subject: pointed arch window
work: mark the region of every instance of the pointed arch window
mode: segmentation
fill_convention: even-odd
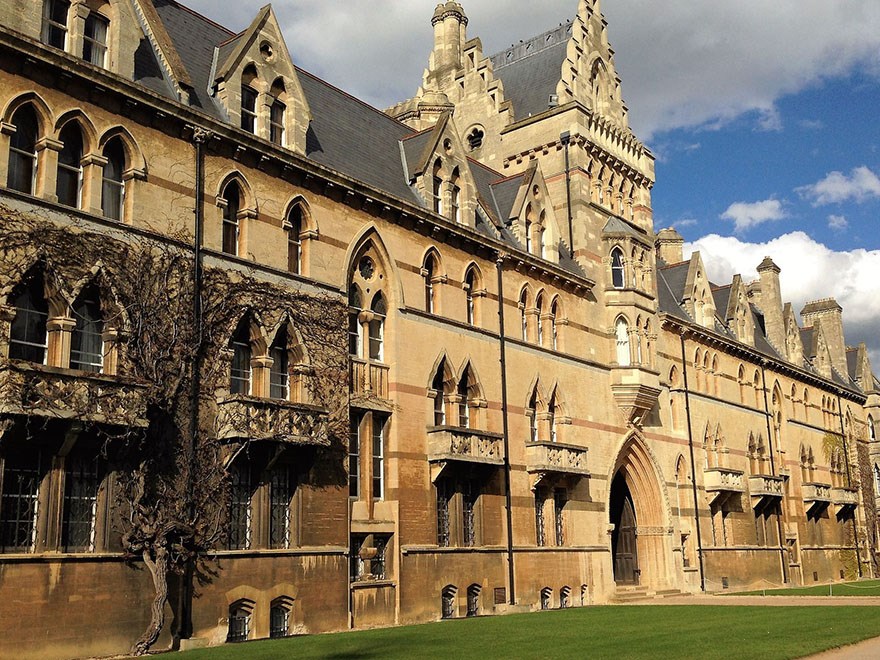
[[[115,220],[121,220],[123,216],[125,193],[124,173],[125,169],[125,154],[121,139],[113,138],[104,146],[103,155],[107,160],[103,168],[102,183],[102,212],[105,217]]]
[[[547,411],[548,413],[549,438],[551,442],[556,442],[558,437],[557,432],[557,394],[554,392],[549,402]]]
[[[880,466],[875,463],[873,467],[874,491],[875,498],[880,496]]]
[[[236,182],[230,182],[225,188],[221,196],[223,201],[222,240],[222,251],[227,254],[233,255],[237,255],[239,250],[239,237],[240,233],[239,216],[241,208],[241,190],[239,186]]]
[[[625,278],[624,259],[622,249],[615,247],[611,253],[611,262],[612,284],[614,288],[620,289],[625,287]]]
[[[442,161],[438,159],[434,165],[432,175],[432,195],[433,211],[438,214],[442,215],[443,211],[442,189],[443,185],[443,180],[441,175]]]
[[[460,177],[458,169],[457,167],[453,172],[451,183],[451,217],[452,221],[458,224],[462,223],[461,204],[461,196]]]
[[[528,290],[524,288],[520,294],[519,303],[521,318],[521,337],[524,342],[528,341],[529,337],[528,328],[528,305],[529,303]]]
[[[241,600],[231,605],[229,609],[227,642],[239,642],[248,640],[251,628],[251,617],[254,607],[254,602],[246,600]]]
[[[546,231],[546,212],[542,211],[540,217],[540,222],[536,229],[537,239],[538,255],[542,258],[547,258]]]
[[[438,274],[437,261],[433,254],[428,254],[425,260],[422,272],[424,278],[425,296],[425,311],[431,314],[437,313],[437,304],[438,292],[436,287]]]
[[[384,328],[387,311],[387,307],[385,299],[380,291],[374,298],[371,307],[372,317],[369,323],[369,356],[371,360],[375,360],[380,362],[384,360]]]
[[[554,350],[558,350],[559,346],[559,329],[558,322],[559,306],[558,301],[554,300],[551,305],[549,323],[550,321],[550,334],[551,348]]]
[[[302,241],[301,237],[305,226],[304,217],[304,210],[302,205],[297,203],[291,209],[287,217],[285,228],[287,239],[287,271],[294,274],[302,274]]]
[[[446,423],[446,398],[447,394],[444,373],[446,365],[444,360],[440,365],[433,379],[431,387],[433,392],[433,420],[435,426],[444,426]]]
[[[290,397],[290,383],[289,368],[288,345],[288,334],[286,328],[282,327],[279,331],[273,343],[270,348],[269,356],[272,360],[272,364],[270,368],[270,397],[274,399],[288,400]]]
[[[252,87],[246,83],[241,86],[241,128],[250,133],[256,134],[257,118],[257,106],[258,92]],[[245,74],[250,73],[251,80],[255,77],[255,72],[251,73],[247,68]]]
[[[349,355],[358,358],[361,356],[361,347],[363,343],[363,327],[359,319],[363,306],[362,297],[359,289],[356,285],[352,285],[349,291]]]
[[[283,601],[283,599],[278,599],[272,603],[270,611],[270,638],[280,638],[287,637],[289,634],[291,608],[289,604]]]
[[[41,278],[33,277],[26,283],[12,301],[15,313],[11,326],[9,348],[9,355],[10,359],[24,360],[40,364],[45,364],[48,346],[47,335],[48,305],[43,293],[43,284]]]
[[[10,141],[7,186],[12,189],[28,194],[34,194],[36,181],[37,165],[37,156],[36,147],[39,131],[39,125],[36,113],[33,107],[29,104],[20,108],[13,114],[11,122],[15,129]]]
[[[72,307],[73,315],[76,325],[72,332],[71,341],[70,368],[98,373],[103,372],[104,352],[103,333],[104,327],[98,293],[94,287],[89,287],[81,293],[79,298],[75,301]]]
[[[94,10],[89,12],[84,25],[82,59],[96,66],[106,68],[106,59],[108,47],[108,36],[110,21],[104,16]]]
[[[616,344],[616,356],[618,366],[629,366],[631,363],[631,355],[629,333],[629,327],[625,318],[621,317],[616,322],[615,328]]]
[[[537,319],[537,344],[542,347],[544,343],[544,320],[543,316],[544,310],[544,299],[543,295],[539,294],[536,301]]]
[[[459,411],[458,425],[463,428],[471,428],[472,420],[470,410],[470,392],[469,381],[471,377],[469,365],[463,372],[457,388],[457,393],[459,401],[458,405]]]
[[[537,387],[535,387],[531,395],[529,402],[528,420],[529,422],[529,442],[538,442],[538,407],[539,403]]]
[[[45,0],[43,7],[43,16],[42,39],[43,43],[58,49],[65,50],[67,45],[68,29],[68,20],[70,9],[70,2],[67,0]]]
[[[530,204],[526,209],[525,219],[524,223],[526,251],[531,254],[533,249],[533,241],[534,221],[532,208]]]
[[[56,179],[56,193],[59,203],[76,208],[80,207],[83,178],[82,160],[83,156],[83,144],[82,133],[75,122],[69,122],[61,131],[59,137],[63,145],[58,157],[58,167]]]
[[[251,364],[252,354],[248,321],[244,319],[239,324],[230,344],[232,351],[232,359],[230,377],[230,393],[250,395],[251,387]]]
[[[465,277],[466,315],[466,320],[469,325],[476,325],[476,305],[475,290],[477,286],[477,279],[474,269],[469,269]]]

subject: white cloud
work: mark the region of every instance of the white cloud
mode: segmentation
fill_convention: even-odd
[[[848,226],[848,222],[845,216],[832,214],[828,216],[828,227],[835,230],[845,230]]]
[[[757,279],[756,267],[768,254],[781,269],[780,277],[783,300],[792,302],[797,314],[806,302],[825,297],[834,297],[844,310],[845,333],[848,346],[865,341],[871,352],[873,365],[880,368],[880,335],[877,331],[877,320],[880,316],[880,250],[857,249],[849,251],[835,251],[814,240],[804,232],[787,233],[764,243],[753,243],[714,234],[703,237],[685,246],[685,252],[699,249],[711,280],[719,284],[729,283],[735,273],[742,274],[745,281]]]
[[[778,132],[783,130],[783,123],[782,118],[778,110],[775,106],[764,109],[760,109],[759,113],[757,126],[758,130],[769,132]]]
[[[799,91],[825,78],[843,75],[864,66],[869,74],[880,72],[880,4],[875,0],[832,2],[825,0],[741,0],[737,2],[695,2],[691,0],[617,0],[602,4],[634,129],[643,140],[664,129],[722,124],[745,113],[758,111],[759,121],[781,96]],[[323,0],[275,0],[274,5],[296,63],[380,108],[414,95],[433,43],[430,21],[435,3],[402,0],[330,2]],[[464,6],[469,18],[468,37],[480,37],[487,55],[574,17],[578,0],[510,1],[502,11],[494,0],[466,0]],[[213,0],[183,0],[186,4],[235,30],[244,29],[256,13],[259,3],[217,3]]]
[[[674,228],[682,228],[687,227],[694,226],[698,224],[698,220],[691,218],[685,218],[672,222],[670,226]]]
[[[753,203],[739,202],[732,203],[720,217],[734,222],[736,232],[744,231],[756,225],[785,218],[787,214],[781,202],[775,199],[769,199]]]
[[[866,166],[855,167],[848,176],[838,171],[831,172],[823,179],[816,183],[798,188],[797,192],[804,198],[810,201],[813,206],[818,206],[853,201],[860,203],[875,198],[880,198],[880,178]]]
[[[798,124],[801,128],[805,130],[820,130],[824,128],[824,124],[821,120],[817,119],[803,119],[798,122]]]

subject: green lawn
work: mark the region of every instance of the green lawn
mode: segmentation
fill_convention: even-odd
[[[594,607],[459,620],[386,629],[308,636],[230,645],[178,654],[184,660],[222,660],[228,658],[256,660],[283,658],[412,660],[418,658],[623,658],[630,659],[698,658],[702,660],[759,658],[763,660],[794,658],[880,635],[880,607],[843,607],[665,606]]]
[[[754,595],[783,596],[880,596],[880,580],[867,580],[865,581],[809,586],[811,587],[788,588],[772,589],[743,592],[737,592],[726,594],[731,596]]]

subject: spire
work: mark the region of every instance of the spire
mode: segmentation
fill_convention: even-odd
[[[450,83],[462,66],[462,54],[463,46],[466,41],[466,28],[468,21],[461,3],[450,1],[437,5],[431,20],[434,31],[434,49],[431,55],[429,69],[432,80],[428,81],[432,90],[439,91],[444,90],[444,83]]]

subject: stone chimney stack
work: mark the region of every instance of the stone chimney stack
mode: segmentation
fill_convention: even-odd
[[[764,316],[766,334],[771,343],[783,356],[787,356],[786,345],[786,337],[779,275],[780,269],[769,256],[765,258],[757,268],[760,280],[760,292],[759,305]]]
[[[801,316],[805,327],[821,327],[825,336],[831,356],[832,366],[838,371],[841,376],[846,377],[848,372],[846,356],[846,351],[843,328],[842,308],[832,297],[819,300],[807,303],[801,312]]]
[[[679,263],[683,261],[683,250],[684,238],[673,228],[666,228],[658,232],[655,242],[656,252],[658,260],[664,261],[667,265]]]
[[[468,21],[461,4],[450,1],[437,5],[432,20],[432,25],[434,29],[434,48],[431,58],[429,75],[433,80],[433,89],[440,90],[446,87],[445,83],[451,83],[457,72],[462,66],[463,45],[466,41],[466,28]]]

